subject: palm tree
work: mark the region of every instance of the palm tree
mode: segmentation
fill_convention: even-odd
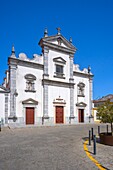
[[[98,118],[102,121],[100,122],[106,123],[110,123],[111,127],[112,137],[113,135],[113,104],[110,103],[110,100],[107,100],[106,102],[101,105],[97,108],[97,114]]]

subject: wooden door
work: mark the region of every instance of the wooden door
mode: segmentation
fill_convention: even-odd
[[[84,109],[80,109],[79,108],[78,113],[79,122],[84,122]]]
[[[63,108],[64,110],[63,106],[56,106],[56,123],[64,123],[64,117]]]
[[[34,108],[26,108],[26,124],[34,124]]]

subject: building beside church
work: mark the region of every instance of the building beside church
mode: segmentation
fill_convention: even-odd
[[[95,123],[96,122],[100,122],[100,121],[97,115],[97,108],[102,105],[107,101],[109,100],[111,105],[112,103],[113,105],[113,94],[109,94],[107,95],[95,100],[93,100],[93,113],[92,114],[94,118]]]
[[[59,27],[57,30],[57,34],[53,36],[48,36],[48,32],[45,28],[44,37],[39,41],[39,45],[42,49],[42,55],[34,54],[32,59],[28,58],[25,53],[20,53],[18,57],[16,57],[14,46],[12,47],[12,51],[11,55],[8,59],[8,69],[6,72],[6,77],[3,85],[5,90],[7,91],[6,95],[7,99],[4,103],[4,107],[8,108],[4,110],[4,114],[3,118],[5,124],[22,126],[25,125],[39,125],[70,124],[74,124],[83,122],[87,123],[92,113],[92,85],[93,75],[90,70],[90,67],[80,70],[79,65],[74,63],[74,55],[76,51],[76,47],[72,43],[72,38],[68,41],[65,37],[61,35]]]

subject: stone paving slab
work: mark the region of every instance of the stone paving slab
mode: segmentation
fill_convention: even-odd
[[[88,130],[92,127],[94,127],[94,132],[96,135],[98,125],[86,124],[82,124],[78,125],[63,126],[41,127],[34,127],[9,129],[4,127],[0,133],[0,170],[98,170],[98,168],[87,156],[83,148],[84,138],[88,136]],[[99,144],[98,143],[97,150],[98,155],[94,158],[101,162],[100,163],[109,168],[113,169],[112,165],[113,148],[109,147],[105,147]],[[92,146],[90,147],[88,146],[89,150],[92,150]],[[103,127],[102,129],[104,129],[104,125]]]
[[[91,146],[88,146],[88,149],[93,157],[97,160],[98,160],[99,163],[105,168],[109,170],[113,170],[113,146],[104,145],[99,143],[96,143],[96,155],[93,154],[93,140],[91,143]]]

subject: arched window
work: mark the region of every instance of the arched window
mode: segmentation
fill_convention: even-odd
[[[27,74],[26,76],[25,74],[26,84],[26,90],[24,91],[29,92],[36,92],[35,89],[35,83],[36,77],[35,76],[31,74]]]
[[[78,87],[78,96],[80,96],[84,97],[84,94],[85,84],[81,82],[77,85]]]

